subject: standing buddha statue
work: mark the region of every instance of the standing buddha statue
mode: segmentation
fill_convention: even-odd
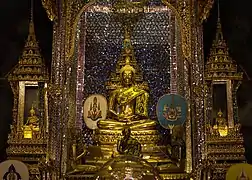
[[[117,86],[111,93],[109,100],[109,116],[108,114],[109,119],[99,121],[98,126],[100,129],[104,129],[123,130],[125,126],[133,130],[141,129],[142,130],[146,130],[155,128],[156,122],[152,120],[148,119],[148,101],[149,95],[145,89],[141,87],[141,83],[136,82],[137,69],[133,66],[135,59],[130,39],[129,33],[130,32],[126,31],[124,40],[123,45],[123,50],[121,58],[117,64],[120,68],[117,75],[119,76],[118,79]]]

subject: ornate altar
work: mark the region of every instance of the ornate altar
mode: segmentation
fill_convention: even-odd
[[[40,178],[39,162],[46,158],[48,138],[48,111],[47,94],[46,90],[48,81],[49,80],[48,73],[43,61],[35,34],[34,27],[33,17],[32,15],[29,26],[29,32],[22,55],[20,57],[18,63],[8,75],[8,81],[9,81],[14,95],[13,114],[13,119],[11,127],[11,131],[8,137],[8,142],[9,146],[7,150],[8,159],[23,161],[28,167],[30,175],[30,179],[35,179]]]
[[[191,177],[200,178],[198,168],[202,165],[204,144],[204,113],[203,109],[204,103],[203,70],[204,63],[202,47],[202,27],[201,23],[207,16],[214,0],[191,1],[187,0],[169,1],[159,1],[155,0],[147,1],[68,1],[64,3],[56,0],[43,0],[42,2],[50,18],[54,23],[54,34],[51,84],[49,86],[49,101],[50,117],[49,130],[51,139],[48,144],[48,150],[49,158],[53,160],[59,177],[64,177],[68,179],[85,179],[102,178],[99,173],[100,171],[105,177],[108,172],[113,173],[113,168],[124,167],[130,172],[134,166],[147,176],[149,171],[155,178],[172,179],[187,179]],[[159,98],[166,93],[174,93],[185,97],[189,104],[187,120],[183,126],[174,127],[173,132],[164,129],[157,124],[156,105]],[[83,103],[91,94],[101,94],[109,100],[109,113],[106,120],[99,121],[97,130],[90,130],[83,122]],[[125,126],[130,126],[132,139],[130,145],[141,146],[141,153],[138,157],[117,153],[121,152],[136,152],[131,149],[116,148],[118,142],[121,138]],[[123,25],[117,15],[124,13],[124,18],[137,12],[141,14],[130,31],[130,37],[126,37]],[[120,75],[130,78],[134,74],[134,88],[119,87]],[[128,95],[135,103],[124,104],[129,101],[123,99]],[[130,53],[125,46],[125,41],[130,46]],[[121,6],[120,12],[115,10],[115,6]],[[122,74],[126,68],[127,73]],[[118,104],[123,105],[119,109]],[[121,163],[126,161],[131,163]]]
[[[203,167],[203,173],[205,178],[216,179],[225,179],[225,175],[228,168],[233,164],[245,161],[244,153],[243,140],[240,130],[240,125],[238,121],[238,115],[236,99],[236,92],[243,78],[243,73],[238,72],[236,63],[231,58],[228,52],[228,48],[223,37],[220,20],[219,17],[217,24],[216,38],[213,42],[211,51],[205,69],[205,102],[206,124],[205,128],[206,133],[205,160]]]
[[[153,0],[129,1],[125,0],[113,1],[76,1],[41,0],[49,18],[54,22],[53,39],[53,52],[51,81],[47,88],[48,77],[40,54],[33,27],[33,20],[30,24],[30,31],[23,54],[14,70],[8,76],[14,94],[13,123],[8,141],[10,146],[7,150],[9,158],[13,158],[21,160],[28,164],[33,174],[41,175],[41,179],[131,179],[135,177],[139,179],[201,179],[209,175],[207,163],[211,158],[211,148],[216,148],[215,142],[224,142],[229,137],[235,137],[242,142],[239,135],[235,136],[238,126],[232,119],[237,107],[230,105],[230,98],[235,103],[235,82],[240,80],[242,76],[236,73],[236,66],[232,63],[222,63],[220,68],[211,61],[207,64],[206,77],[207,86],[203,86],[204,66],[202,36],[202,21],[206,19],[214,0],[189,0],[165,1]],[[156,106],[160,97],[168,93],[178,94],[188,101],[188,112],[184,124],[173,127],[172,131],[163,128],[157,123]],[[226,82],[227,103],[210,113],[210,92],[215,88],[213,84],[222,84]],[[94,97],[88,109],[83,109],[83,105],[86,99],[95,94],[100,94],[108,100],[108,114],[106,118],[101,120],[90,129],[83,121],[84,117],[96,121],[103,116],[103,108]],[[205,113],[217,115],[213,122],[213,117],[204,119],[204,105],[206,105]],[[215,71],[216,66],[220,69],[229,69],[226,75]],[[210,133],[204,135],[208,128]]]

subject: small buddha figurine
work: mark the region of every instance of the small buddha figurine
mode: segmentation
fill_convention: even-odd
[[[220,136],[227,136],[228,132],[228,128],[226,120],[223,116],[223,114],[221,110],[219,110],[219,112],[217,114],[216,120],[216,124],[214,125],[213,130],[218,132]]]
[[[126,30],[125,37],[123,47],[124,47],[123,52],[122,58],[124,59],[124,64],[119,71],[118,75],[120,80],[118,83],[120,85],[116,89],[111,92],[109,99],[109,119],[105,120],[98,121],[98,126],[100,129],[104,129],[123,130],[126,126],[131,128],[133,130],[139,129],[143,130],[147,130],[155,128],[156,123],[155,121],[148,119],[148,109],[147,111],[149,94],[136,83],[136,70],[131,64],[134,57],[133,50],[128,32]]]
[[[88,111],[88,115],[87,117],[94,121],[96,121],[100,118],[102,118],[102,114],[100,113],[102,113],[100,109],[100,103],[97,102],[97,97],[94,97],[93,102],[94,103],[90,103],[90,110]]]
[[[26,126],[31,126],[35,128],[38,128],[39,122],[39,120],[37,116],[36,117],[36,112],[33,106],[33,104],[30,110],[30,116],[29,116],[25,125]]]
[[[131,137],[131,132],[130,128],[124,128],[122,132],[123,137],[122,139],[118,141],[117,148],[117,152],[118,150],[119,154],[125,155],[136,156],[140,156],[141,150],[141,144],[135,139]]]

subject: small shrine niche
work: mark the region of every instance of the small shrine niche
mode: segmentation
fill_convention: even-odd
[[[11,128],[11,131],[8,137],[8,142],[9,146],[6,151],[7,153],[8,159],[17,159],[24,162],[28,166],[31,176],[39,176],[40,174],[38,167],[39,162],[46,157],[47,142],[48,136],[48,105],[47,94],[48,72],[45,66],[44,61],[40,53],[40,49],[37,42],[34,30],[33,13],[31,7],[31,18],[29,26],[29,33],[26,41],[25,46],[17,65],[9,73],[7,77],[12,89],[14,97],[13,110],[13,116]]]
[[[34,53],[40,50],[34,51],[36,50],[30,51],[27,49],[34,49],[39,48],[37,42],[33,44],[32,42],[33,46],[27,46],[32,44],[28,41],[26,46],[24,52],[20,58],[18,63],[13,70],[8,75],[8,79],[11,85],[14,95],[14,104],[12,130],[16,129],[15,130],[16,134],[19,138],[32,139],[38,137],[40,133],[44,134],[47,130],[48,109],[47,108],[47,87],[48,75],[40,53]],[[31,28],[29,36],[34,35],[36,34],[31,34]]]
[[[205,158],[203,162],[202,171],[201,175],[203,179],[225,179],[226,170],[233,164],[244,162],[245,160],[244,154],[243,139],[240,133],[240,126],[238,118],[238,110],[236,101],[236,92],[243,78],[243,73],[238,72],[237,65],[229,55],[227,45],[223,37],[220,20],[218,17],[216,37],[213,42],[209,57],[206,64],[205,71]]]
[[[207,118],[206,123],[210,129],[211,132],[216,130],[216,128],[221,121],[221,126],[225,126],[226,132],[229,129],[235,129],[235,127],[239,126],[237,115],[236,92],[243,78],[243,74],[237,71],[237,64],[229,57],[228,48],[222,34],[221,27],[220,19],[219,18],[217,25],[216,39],[213,42],[209,58],[206,64],[205,73],[205,80],[206,84],[205,89],[206,107],[206,114]],[[215,132],[220,135],[219,131]],[[227,132],[223,134],[229,134]]]
[[[27,81],[29,82],[20,82],[20,94],[22,94],[25,96],[19,96],[19,103],[20,117],[19,115],[20,120],[21,130],[22,130],[24,135],[22,136],[26,139],[32,139],[38,136],[38,134],[42,126],[47,124],[43,123],[44,115],[42,112],[44,110],[41,103],[45,103],[45,101],[46,97],[42,97],[40,96],[44,96],[41,91],[40,88],[46,88],[44,87],[48,85],[43,83],[43,87],[39,87],[39,83],[37,82],[31,82]]]

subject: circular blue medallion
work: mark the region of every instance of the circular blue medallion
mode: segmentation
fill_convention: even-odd
[[[187,100],[183,97],[177,94],[166,94],[160,98],[157,104],[157,108],[156,111],[158,119],[159,122],[161,126],[167,129],[171,126],[176,125],[181,125],[185,122],[187,117],[188,105]]]

